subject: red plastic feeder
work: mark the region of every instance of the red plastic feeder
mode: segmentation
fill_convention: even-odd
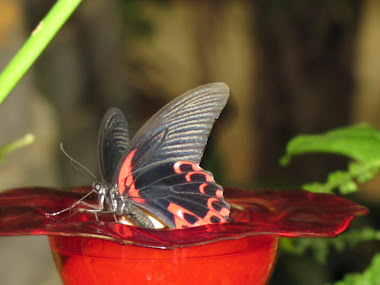
[[[90,212],[75,212],[54,216],[47,216],[46,213],[54,213],[70,205],[92,189],[78,188],[67,190],[60,190],[48,188],[29,188],[6,191],[0,194],[0,235],[49,235],[50,244],[56,264],[64,284],[254,284],[266,284],[274,267],[279,236],[296,237],[333,237],[346,229],[350,221],[357,215],[366,214],[367,210],[363,207],[337,196],[325,194],[314,194],[300,190],[271,190],[248,192],[225,187],[225,198],[232,206],[231,216],[232,222],[202,226],[176,230],[155,230],[124,225],[114,222],[112,216],[100,215],[100,221],[96,221]]]
[[[267,235],[251,236],[236,240],[221,241],[197,246],[192,246],[183,248],[165,249],[148,248],[130,245],[121,245],[114,242],[92,238],[53,236],[49,237],[51,249],[53,253],[54,259],[64,284],[152,284],[242,284],[266,284],[274,265],[278,241],[278,237]]]

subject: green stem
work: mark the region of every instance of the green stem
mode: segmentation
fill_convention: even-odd
[[[42,21],[36,27],[28,39],[11,61],[6,67],[0,75],[0,105],[9,93],[38,57],[76,8],[83,0],[58,0]]]
[[[24,137],[10,143],[4,146],[0,147],[0,161],[4,160],[3,159],[3,156],[7,153],[9,153],[17,149],[21,148],[34,142],[34,136],[31,134],[26,134]]]

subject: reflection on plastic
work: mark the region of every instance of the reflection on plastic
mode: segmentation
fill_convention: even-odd
[[[11,190],[0,193],[0,235],[54,235],[95,237],[114,241],[119,243],[162,248],[171,248],[198,245],[216,241],[241,238],[249,235],[268,234],[291,237],[299,236],[326,237],[333,237],[345,230],[352,219],[356,216],[368,212],[365,208],[338,196],[325,194],[315,194],[300,190],[269,190],[250,192],[229,188],[225,188],[225,198],[232,206],[231,216],[232,221],[228,223],[208,225],[177,230],[164,229],[158,230],[136,227],[115,223],[112,215],[100,215],[100,220],[96,221],[93,213],[85,212],[75,209],[56,216],[48,216],[44,213],[54,213],[71,205],[92,188],[86,187],[67,190],[60,190],[48,188],[32,188]],[[90,197],[94,202],[97,197]]]
[[[124,245],[100,239],[73,237],[51,236],[49,239],[54,258],[64,284],[107,284],[111,285],[128,284],[179,284],[183,285],[206,284],[266,284],[274,265],[278,241],[278,237],[265,235],[257,235],[235,240],[221,241],[198,246],[170,249],[163,249],[149,248],[130,245]]]

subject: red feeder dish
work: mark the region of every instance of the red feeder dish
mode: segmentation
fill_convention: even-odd
[[[256,235],[234,240],[228,240],[181,248],[165,249],[149,248],[131,245],[123,245],[110,241],[94,238],[54,236],[49,237],[51,249],[58,269],[64,284],[107,284],[111,285],[128,284],[181,284],[185,285],[202,284],[266,284],[274,265],[278,241],[278,237],[269,235]]]
[[[0,235],[49,235],[50,244],[57,267],[65,284],[266,284],[274,267],[278,237],[333,237],[345,230],[354,217],[368,212],[365,208],[338,196],[325,194],[315,194],[300,190],[270,190],[250,192],[229,188],[225,188],[224,196],[231,206],[230,222],[200,226],[183,229],[151,229],[126,225],[114,222],[112,215],[101,214],[97,222],[93,213],[80,211],[76,208],[56,216],[46,215],[58,211],[71,205],[92,189],[88,187],[71,189],[31,188],[10,190],[0,193]],[[89,202],[96,202],[97,196],[89,196]]]

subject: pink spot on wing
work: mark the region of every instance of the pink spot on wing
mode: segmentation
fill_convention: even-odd
[[[173,167],[175,172],[179,174],[183,172],[181,170],[180,168],[182,164],[182,163],[181,161],[177,161],[177,163],[176,161]]]
[[[205,176],[206,181],[210,182],[214,182],[214,180],[213,176],[208,173],[201,171],[195,171],[191,172],[188,172],[185,177],[185,178],[188,182],[192,181],[191,178],[192,175],[196,174],[200,174]]]
[[[126,190],[127,186],[131,185],[133,181],[133,177],[132,172],[133,172],[132,159],[137,149],[135,149],[129,153],[125,159],[120,169],[118,177],[118,187],[120,194],[124,194]]]
[[[175,226],[178,229],[189,227],[205,225],[208,223],[190,211],[174,203],[170,203],[167,209],[173,214]],[[198,220],[193,224],[192,224],[185,220],[184,214],[186,214],[194,216],[198,218]]]
[[[220,201],[216,198],[209,198],[207,202],[207,205],[210,210],[214,211],[214,215],[218,216],[223,220],[227,219],[224,217],[228,217],[230,212],[230,210],[224,207],[221,208],[220,211],[218,211],[213,207],[212,203],[214,202],[218,202]]]
[[[204,188],[209,184],[207,183],[202,183],[199,187],[200,192],[204,194],[205,194],[205,189]]]
[[[133,182],[133,177],[134,176],[130,175],[126,177],[125,181],[125,185],[127,186],[131,186]]]
[[[183,165],[191,165],[193,171],[202,171],[203,169],[197,164],[187,161],[177,161],[173,166],[175,172],[179,174],[183,173],[183,171],[179,168]]]

